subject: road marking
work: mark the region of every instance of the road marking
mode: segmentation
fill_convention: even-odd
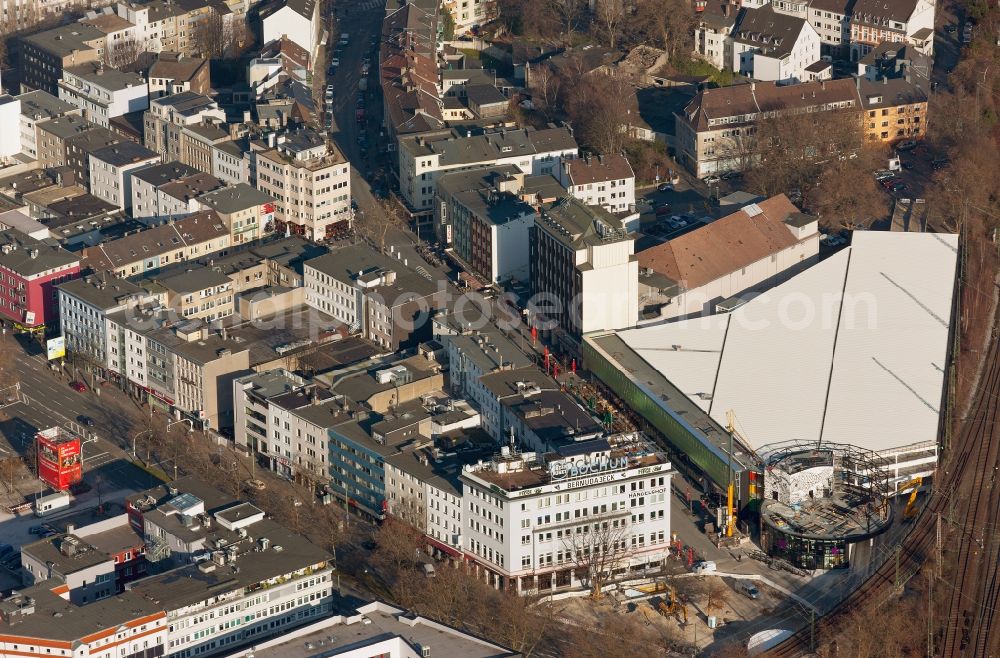
[[[108,455],[111,454],[107,452],[103,452],[84,458],[83,462],[89,462],[100,458]]]

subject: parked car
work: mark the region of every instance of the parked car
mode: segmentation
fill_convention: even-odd
[[[345,32],[340,35],[339,42],[340,45],[347,45],[349,42],[349,33]]]
[[[697,574],[702,574],[713,573],[717,571],[717,567],[715,561],[701,561],[694,564],[693,568],[693,572]]]
[[[938,170],[942,169],[946,167],[950,164],[950,159],[945,157],[941,158],[938,158],[932,161],[931,165],[933,170]]]
[[[662,216],[670,214],[670,204],[664,204],[656,208],[655,213],[658,216]]]
[[[705,178],[704,183],[708,185],[712,185],[717,184],[721,182],[721,178],[717,176],[712,175]]]
[[[895,149],[898,151],[908,151],[916,148],[917,144],[916,140],[906,140],[896,145]]]
[[[901,181],[897,181],[891,188],[892,192],[897,193],[904,191],[907,189],[906,183]]]
[[[673,184],[669,183],[661,183],[657,188],[659,192],[665,192],[674,190]]]
[[[46,530],[42,525],[36,525],[29,528],[29,534],[35,535],[39,535],[43,534]]]
[[[751,599],[758,599],[760,595],[758,588],[752,582],[744,581],[740,581],[737,587],[738,591],[745,596]]]
[[[0,559],[1,559],[14,551],[14,547],[9,544],[0,544]]]
[[[330,66],[333,68],[334,72],[338,66],[339,68],[340,62],[338,57],[333,57],[330,62]]]
[[[93,427],[95,424],[94,420],[90,417],[86,415],[80,414],[82,415],[78,415],[76,419],[78,423],[86,427]]]
[[[875,172],[874,176],[876,181],[881,181],[889,178],[893,178],[895,175],[893,171],[883,169]]]
[[[742,173],[738,171],[728,171],[721,175],[721,180],[737,180],[742,177]]]
[[[946,32],[951,33],[955,33],[957,30],[957,25],[953,24],[947,24],[944,28]]]
[[[72,381],[69,385],[74,391],[81,392],[86,392],[87,388],[85,384],[79,381]]]

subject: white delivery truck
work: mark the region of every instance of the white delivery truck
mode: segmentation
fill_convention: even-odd
[[[52,494],[41,497],[35,500],[35,515],[39,517],[45,516],[70,505],[71,497],[68,492],[57,492]]]

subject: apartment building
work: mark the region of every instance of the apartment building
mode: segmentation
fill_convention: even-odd
[[[122,278],[136,276],[156,271],[170,264],[192,260],[227,249],[230,245],[230,232],[212,210],[203,210],[178,220],[169,220],[164,224],[126,235],[120,238],[85,248],[82,253],[82,265],[94,272],[111,272]]]
[[[251,183],[250,166],[250,150],[244,141],[224,141],[214,144],[211,150],[212,174],[229,185],[247,184]]]
[[[281,232],[288,231],[315,241],[322,240],[350,227],[353,217],[351,206],[350,165],[334,144],[313,129],[303,129],[286,135],[272,136],[267,146],[257,147],[251,154],[251,170],[255,173],[256,187],[275,199],[275,230]]]
[[[148,107],[149,94],[146,81],[143,77],[135,73],[122,72],[106,66],[99,61],[65,68],[58,84],[59,98],[80,109],[83,117],[105,128],[110,128],[109,120],[132,112],[145,111]]]
[[[265,639],[332,614],[333,583],[330,554],[269,518],[252,504],[232,499],[204,483],[183,479],[129,496],[126,505],[134,524],[142,524],[149,560],[168,565],[166,571],[130,584],[128,592],[148,601],[157,601],[166,614],[167,631],[166,654],[169,658],[191,658],[246,649]]]
[[[463,34],[488,23],[496,17],[497,13],[496,2],[492,0],[446,0],[441,3],[442,8],[450,13],[455,25],[456,34]]]
[[[120,136],[79,116],[66,115],[37,123],[38,137],[38,162],[44,167],[67,167],[72,173],[74,182],[86,189],[90,189],[90,154],[100,149],[120,144],[126,140]]]
[[[586,205],[574,197],[566,197],[542,210],[532,229],[530,245],[531,287],[534,294],[547,294],[552,302],[549,311],[542,309],[533,313],[532,323],[540,328],[543,318],[567,335],[571,345],[586,333],[603,329],[618,329],[634,326],[638,319],[638,262],[634,255],[634,237],[627,232],[621,220],[601,208]]]
[[[196,57],[187,57],[180,53],[163,51],[159,53],[156,60],[149,69],[147,76],[150,98],[158,98],[188,92],[192,92],[204,95],[211,92],[209,63],[207,59]]]
[[[224,188],[224,184],[213,176],[200,171],[196,173],[174,181],[167,182],[156,189],[157,210],[160,219],[177,219],[187,216],[204,208],[199,199],[201,195]]]
[[[91,193],[122,210],[130,210],[132,202],[132,173],[160,162],[160,155],[140,145],[130,141],[123,142],[91,151],[89,155],[89,180]]]
[[[274,233],[275,219],[275,198],[245,183],[239,183],[208,192],[198,197],[197,202],[200,206],[214,210],[220,219],[229,230],[232,246],[259,240]]]
[[[150,225],[157,225],[163,217],[159,189],[169,183],[182,180],[199,173],[195,168],[178,161],[169,161],[157,164],[135,171],[131,173],[132,206],[132,216],[137,220]]]
[[[149,296],[147,292],[135,284],[106,272],[67,281],[59,285],[57,289],[60,312],[60,334],[65,338],[67,351],[103,368],[109,363],[113,341],[117,342],[108,317],[135,307]]]
[[[165,50],[170,51],[178,51],[178,18],[185,13],[179,4],[165,0],[153,0],[149,2],[134,2],[130,0],[118,1],[116,7],[117,15],[133,24],[136,41],[150,52],[157,53]]]
[[[59,95],[59,83],[66,68],[96,62],[100,59],[104,51],[106,37],[104,32],[95,27],[79,23],[73,23],[20,38],[21,58],[21,82],[23,87],[44,91],[55,96]]]
[[[185,127],[196,126],[209,123],[225,124],[225,114],[216,101],[206,96],[190,91],[185,92],[152,100],[148,109],[144,114],[144,145],[160,154],[164,160],[175,160],[184,161],[181,133]]]
[[[886,42],[902,43],[914,46],[917,50],[927,55],[933,55],[935,3],[931,0],[856,0],[852,8],[851,17],[851,40],[850,55],[852,61],[858,61],[874,48]]]
[[[442,305],[441,294],[437,285],[389,258],[366,246],[360,245],[341,249],[308,261],[304,265],[304,283],[306,290],[306,304],[332,316],[350,327],[351,331],[359,333],[365,338],[390,351],[417,344],[430,337],[430,315]]]
[[[726,68],[728,62],[732,62],[730,36],[736,23],[740,5],[732,4],[727,0],[723,2],[708,2],[695,13],[693,55],[707,62],[716,68],[722,70]],[[744,2],[742,6],[751,6],[750,2]]]
[[[681,113],[675,113],[677,160],[700,178],[732,170],[741,170],[747,163],[747,146],[758,119],[805,112],[848,111],[861,112],[861,101],[856,82],[850,78],[792,85],[777,85],[773,83],[753,83],[700,91]]]
[[[658,566],[668,557],[670,540],[669,508],[671,465],[643,435],[636,433],[591,439],[545,455],[530,452],[520,453],[505,448],[490,461],[464,467],[460,476],[463,487],[463,548],[466,557],[484,571],[489,582],[497,587],[531,595],[590,585],[593,574],[587,571],[599,567],[585,558],[587,553],[605,545],[616,554],[615,567],[627,574]]]
[[[210,123],[208,124],[189,125],[181,128],[179,137],[180,141],[179,149],[181,161],[192,166],[203,172],[211,174],[214,170],[215,159],[214,152],[216,147],[233,139],[228,131]]]
[[[232,412],[232,379],[249,372],[249,346],[208,331],[204,323],[176,322],[177,316],[164,310],[161,290],[148,291],[107,275],[100,277],[92,276],[59,291],[59,300],[69,317],[61,326],[67,345],[79,350],[95,368],[136,396],[140,396],[154,406],[190,420],[196,427],[213,428],[229,423]]]
[[[820,61],[820,36],[806,19],[778,13],[769,5],[758,9],[746,8],[741,10],[731,34],[731,59],[727,64],[727,68],[744,76],[763,81],[773,81],[785,84],[809,81],[808,67]]]
[[[36,90],[21,94],[16,97],[20,102],[20,111],[19,126],[21,153],[32,159],[38,159],[38,124],[46,120],[71,114],[79,116],[82,112],[79,108],[59,99],[44,91]]]
[[[262,8],[260,15],[263,43],[269,43],[277,39],[287,38],[311,55],[315,55],[322,25],[320,14],[320,3],[315,0],[277,0]]]
[[[529,273],[528,253],[524,248],[535,219],[535,209],[518,196],[523,184],[524,175],[513,164],[502,167],[487,167],[441,175],[437,185],[434,226],[438,241],[454,248],[455,252],[476,275],[491,283],[513,279],[527,281]]]
[[[487,165],[493,166],[514,165],[523,173],[531,175],[548,174],[558,176],[561,158],[576,158],[578,146],[568,126],[538,130],[528,129],[506,130],[468,136],[448,130],[399,137],[399,174],[400,192],[412,212],[418,214],[432,213],[437,178],[445,173]]]
[[[328,428],[348,420],[354,407],[341,396],[335,396],[325,389],[285,370],[280,369],[252,375],[234,380],[234,423],[236,441],[266,461],[272,470],[302,483],[326,483],[329,479]]]
[[[640,268],[666,277],[670,282],[658,291],[668,300],[659,313],[659,319],[680,319],[715,313],[719,304],[734,297],[763,292],[819,261],[819,235],[817,218],[802,214],[783,194],[748,205],[736,212],[663,243],[637,253]]]
[[[597,156],[575,159],[563,160],[560,169],[560,181],[570,194],[586,204],[599,206],[612,213],[628,212],[635,207],[635,177],[634,172],[627,158],[621,154],[614,154],[607,156]]]
[[[235,312],[233,285],[229,277],[211,268],[197,267],[160,276],[152,274],[141,286],[164,301],[164,306],[172,311],[177,317],[187,320],[199,319],[210,322],[231,316]]]
[[[865,138],[867,142],[889,144],[911,139],[921,139],[926,136],[928,128],[928,80],[915,74],[901,77],[882,77],[876,80],[865,78],[859,80],[858,89],[861,100]]]
[[[56,287],[59,283],[78,277],[81,269],[80,257],[50,242],[36,239],[16,229],[9,228],[0,233],[0,314],[17,327],[28,329],[37,329],[55,325],[58,321],[59,308],[55,293]]]

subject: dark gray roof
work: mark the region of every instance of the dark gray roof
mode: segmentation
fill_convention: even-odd
[[[48,242],[35,239],[15,229],[8,229],[0,233],[0,245],[5,248],[0,250],[0,266],[23,277],[36,275],[46,271],[74,264],[79,264],[80,259],[78,255],[74,254]]]
[[[181,294],[197,292],[207,288],[231,283],[229,277],[208,267],[198,267],[179,274],[162,278],[156,278],[155,281],[168,290]]]
[[[36,121],[56,117],[64,114],[80,112],[77,107],[42,90],[34,90],[15,96],[21,103],[21,115],[30,117]]]
[[[120,143],[97,149],[91,152],[91,157],[117,167],[148,161],[160,157],[157,153],[137,143],[127,140]]]
[[[264,192],[245,183],[241,183],[234,186],[224,187],[202,195],[198,200],[204,204],[223,214],[228,214],[274,202],[274,198]]]
[[[732,34],[734,40],[752,46],[763,54],[776,58],[780,58],[790,54],[794,45],[806,23],[805,19],[778,13],[769,4],[759,8],[745,8],[741,10]]]
[[[394,289],[400,294],[411,293],[420,296],[428,296],[437,291],[436,285],[394,260],[363,245],[359,245],[323,255],[306,262],[305,264],[342,282],[354,285],[359,276],[372,274],[381,271],[392,271],[396,273],[395,284],[383,285],[368,290],[378,290],[388,303],[392,301]]]
[[[92,50],[85,42],[89,41],[104,40],[106,36],[103,31],[93,26],[80,23],[72,23],[58,27],[22,37],[23,41],[60,58],[66,57],[75,51]]]
[[[90,305],[103,310],[109,309],[122,304],[123,297],[144,295],[144,289],[126,280],[117,278],[107,273],[97,274],[71,280],[58,285],[58,289],[79,299]]]
[[[142,169],[131,174],[134,177],[158,187],[163,184],[173,181],[198,173],[199,170],[177,160],[153,165]]]

